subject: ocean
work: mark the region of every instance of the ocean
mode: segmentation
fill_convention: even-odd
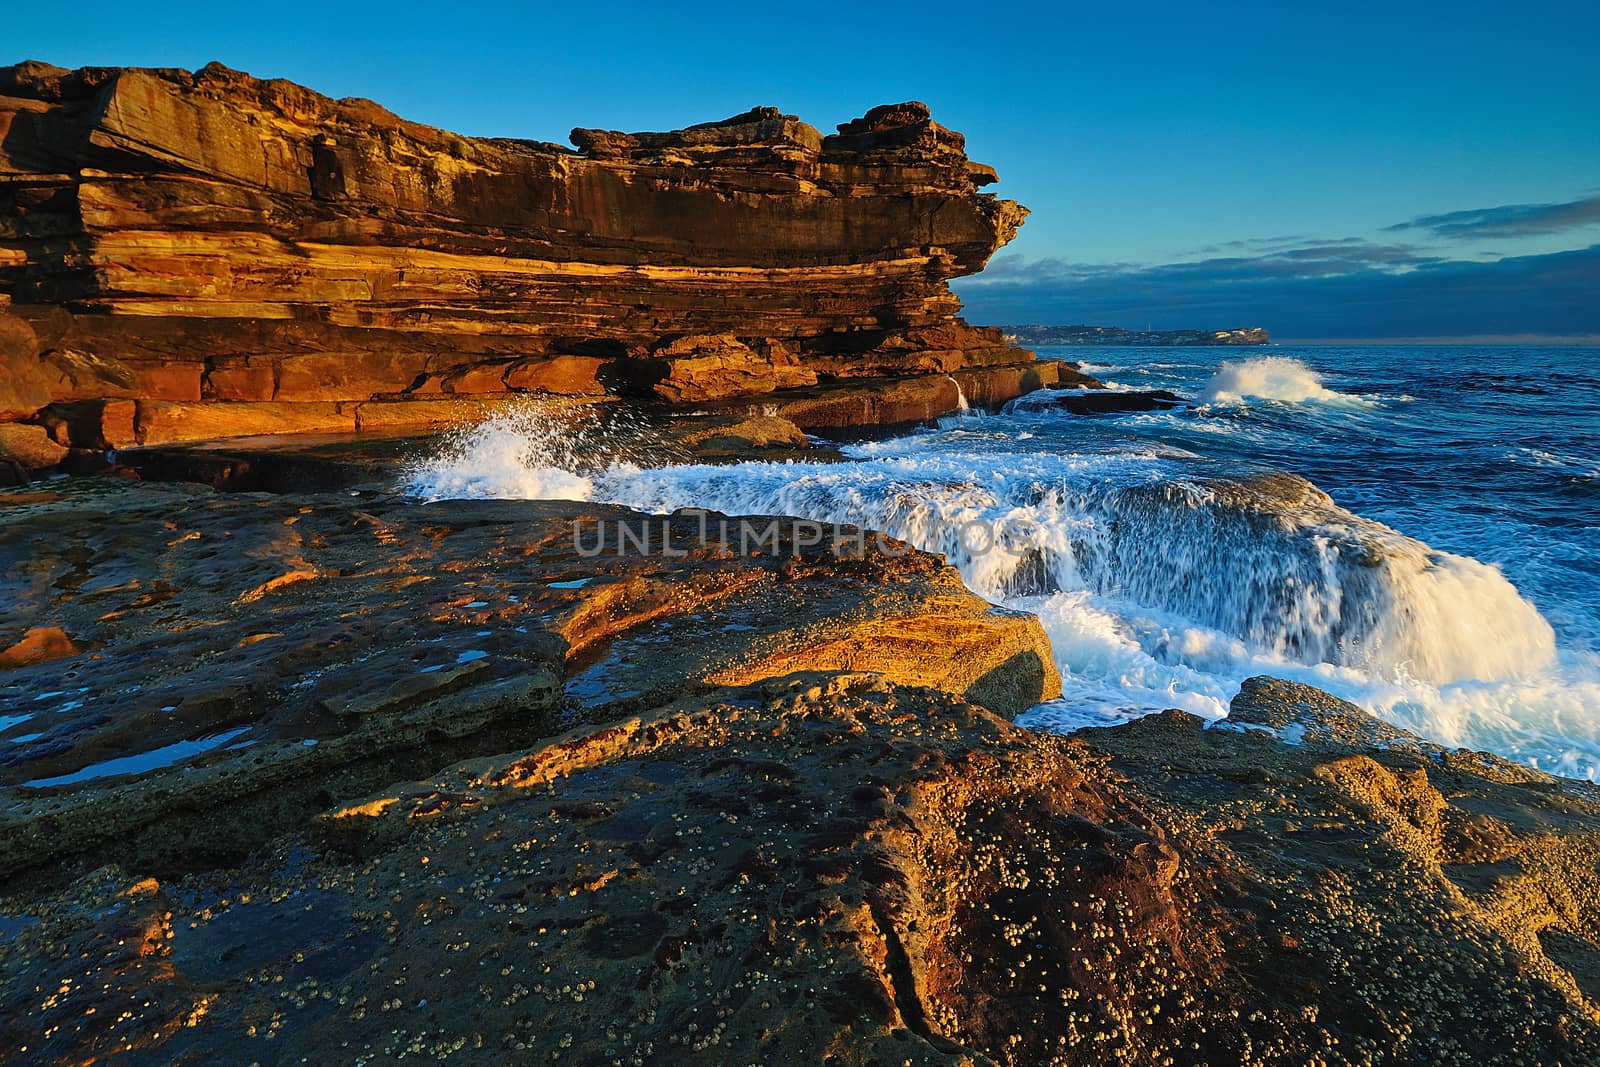
[[[880,529],[949,558],[975,593],[1042,618],[1064,683],[1064,696],[1031,710],[1021,722],[1056,732],[1120,722],[1172,706],[1220,720],[1243,678],[1267,673],[1316,685],[1439,744],[1487,750],[1563,776],[1600,778],[1600,350],[1568,347],[1274,345],[1269,348],[1040,348],[1039,356],[1073,359],[1115,388],[1173,390],[1189,403],[1169,411],[1097,416],[1067,414],[1038,393],[993,414],[965,413],[906,436],[846,446],[849,462],[650,466],[612,452],[604,437],[528,411],[465,431],[410,473],[408,490],[424,498],[475,496],[585,498],[660,512],[693,505],[730,513],[785,514]]]

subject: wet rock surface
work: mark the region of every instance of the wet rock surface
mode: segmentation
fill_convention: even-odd
[[[520,501],[424,504],[369,490],[330,495],[215,494],[189,486],[79,480],[49,490],[0,496],[0,645],[11,668],[0,679],[0,867],[15,873],[109,848],[150,869],[234,856],[335,797],[556,730],[568,718],[704,687],[791,672],[797,650],[812,649],[819,660],[969,690],[1012,714],[1060,690],[1037,620],[989,607],[937,559],[891,542],[893,553],[833,547],[834,537],[862,536],[756,518],[721,538],[721,517],[684,513],[669,519],[602,506]],[[563,687],[602,660],[604,685]],[[214,816],[225,808],[248,824],[217,825]]]
[[[136,447],[113,452],[110,465],[96,468],[147,481],[200,483],[221,491],[288,493],[360,488],[386,492],[422,461],[437,455],[472,421],[429,431],[405,427],[363,434],[272,434]],[[793,421],[763,412],[723,412],[711,409],[668,412],[621,402],[572,401],[543,397],[518,399],[499,408],[496,414],[512,418],[524,417],[546,426],[565,426],[593,438],[593,453],[574,458],[589,462],[610,458],[651,466],[685,462],[724,463],[785,460],[828,461],[843,458],[835,445],[810,435]]]
[[[0,1063],[389,1062],[1135,1064],[1587,1063],[1600,1053],[1600,792],[1496,758],[1427,744],[1315,689],[1268,677],[1249,680],[1220,724],[1176,711],[1062,738],[1017,728],[1008,716],[1060,691],[1038,620],[979,600],[940,559],[847,528],[821,533],[781,522],[760,555],[721,536],[714,513],[644,516],[616,507],[533,501],[414,502],[375,487],[290,495],[214,492],[195,485],[80,478],[0,494]],[[784,424],[725,415],[699,425],[711,435],[786,438]],[[603,551],[601,523],[630,524],[655,550]],[[1271,498],[1304,496],[1287,482],[1256,487]]]
[[[481,758],[329,808],[314,824],[229,870],[159,881],[110,866],[7,913],[15,933],[0,951],[8,1047],[27,1062],[386,1062],[416,1056],[465,1062],[1187,1063],[1588,1062],[1600,1041],[1594,1005],[1597,798],[1587,787],[1420,743],[1290,745],[1252,729],[1211,729],[1179,711],[1074,738],[1034,735],[955,695],[857,673],[807,673],[717,690],[567,732],[519,752]],[[1291,701],[1302,724],[1350,723],[1356,711],[1268,680],[1255,698]]]

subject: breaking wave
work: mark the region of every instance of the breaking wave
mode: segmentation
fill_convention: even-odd
[[[1200,398],[1202,404],[1227,406],[1242,405],[1253,399],[1293,403],[1313,402],[1346,406],[1371,407],[1374,402],[1365,398],[1337,392],[1324,385],[1320,374],[1302,362],[1288,357],[1271,356],[1223,362],[1203,388]]]
[[[432,453],[407,463],[403,478],[408,493],[429,500],[474,498],[587,500],[593,498],[596,477],[647,456],[659,459],[672,454],[672,446],[656,437],[645,423],[592,405],[565,405],[531,398],[479,423],[460,427],[448,433]]]
[[[1028,450],[1032,433],[1018,433],[1004,452],[978,447],[1009,436],[993,429],[1003,418],[981,420],[982,431],[950,429],[852,447],[846,463],[755,463],[650,467],[600,446],[599,435],[525,414],[467,431],[407,476],[410,493],[432,499],[466,496],[591,499],[659,513],[693,506],[734,514],[784,514],[881,530],[950,559],[971,589],[994,601],[1037,613],[1050,636],[1067,695],[1032,712],[1030,722],[1061,731],[1176,706],[1210,717],[1221,717],[1243,678],[1263,671],[1319,685],[1440,743],[1482,746],[1568,773],[1591,774],[1600,763],[1600,739],[1584,710],[1600,703],[1600,670],[1560,676],[1553,628],[1497,568],[1428,545],[1339,507],[1307,481],[1287,475],[1223,477],[1190,452],[1159,448],[1064,454]]]

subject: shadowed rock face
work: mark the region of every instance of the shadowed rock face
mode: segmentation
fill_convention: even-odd
[[[633,392],[684,404],[848,378],[937,374],[1028,363],[1033,355],[962,321],[947,279],[977,271],[1016,231],[1026,209],[978,190],[996,174],[966,158],[963,137],[938,125],[917,102],[877,108],[829,136],[770,107],[668,134],[574,130],[576,150],[522,140],[469,138],[402,120],[367,100],[331,100],[287,81],[262,81],[214,64],[200,71],[88,68],[74,72],[31,63],[0,69],[0,306],[0,418],[47,424],[59,443],[94,448],[194,437],[198,417],[207,436],[440,421],[438,409],[400,406],[520,391]]]

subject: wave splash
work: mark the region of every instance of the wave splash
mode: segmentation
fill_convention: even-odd
[[[1200,398],[1202,405],[1238,406],[1247,404],[1250,399],[1295,403],[1313,402],[1343,406],[1371,407],[1373,402],[1361,397],[1340,393],[1324,385],[1320,374],[1299,360],[1281,356],[1267,356],[1238,361],[1224,361],[1203,388]]]
[[[1494,566],[1446,553],[1340,508],[1307,481],[1283,474],[1234,481],[1214,478],[1192,455],[1160,449],[1081,454],[964,451],[961,430],[855,446],[847,463],[758,463],[648,467],[602,443],[592,422],[555,421],[530,409],[462,433],[408,473],[407,490],[423,498],[482,497],[596,500],[658,513],[697,506],[731,514],[783,514],[880,530],[951,560],[971,589],[994,601],[1036,612],[1050,635],[1069,699],[1035,710],[1034,724],[1060,730],[1175,707],[1218,718],[1244,676],[1268,672],[1318,685],[1444,744],[1473,744],[1585,774],[1600,766],[1600,742],[1577,754],[1546,735],[1570,736],[1570,722],[1600,686],[1549,683],[1558,652],[1552,627]]]
[[[634,468],[648,458],[671,456],[675,446],[661,439],[642,421],[591,405],[554,403],[547,400],[529,399],[478,423],[451,430],[431,454],[413,458],[404,468],[402,482],[406,493],[428,501],[465,498],[594,500],[596,478],[605,473]]]
[[[595,488],[607,501],[658,512],[691,505],[732,513],[785,514],[882,530],[926,550],[941,552],[959,569],[969,587],[996,602],[1074,592],[1115,599],[1128,609],[1154,610],[1235,639],[1251,650],[1292,662],[1324,663],[1436,684],[1517,677],[1546,666],[1555,658],[1554,630],[1497,570],[1472,559],[1443,553],[1339,508],[1308,483],[1285,476],[1255,484],[1149,480],[1148,460],[1118,456],[1070,458],[941,452],[882,455],[849,464],[757,464],[618,470],[599,476]]]

